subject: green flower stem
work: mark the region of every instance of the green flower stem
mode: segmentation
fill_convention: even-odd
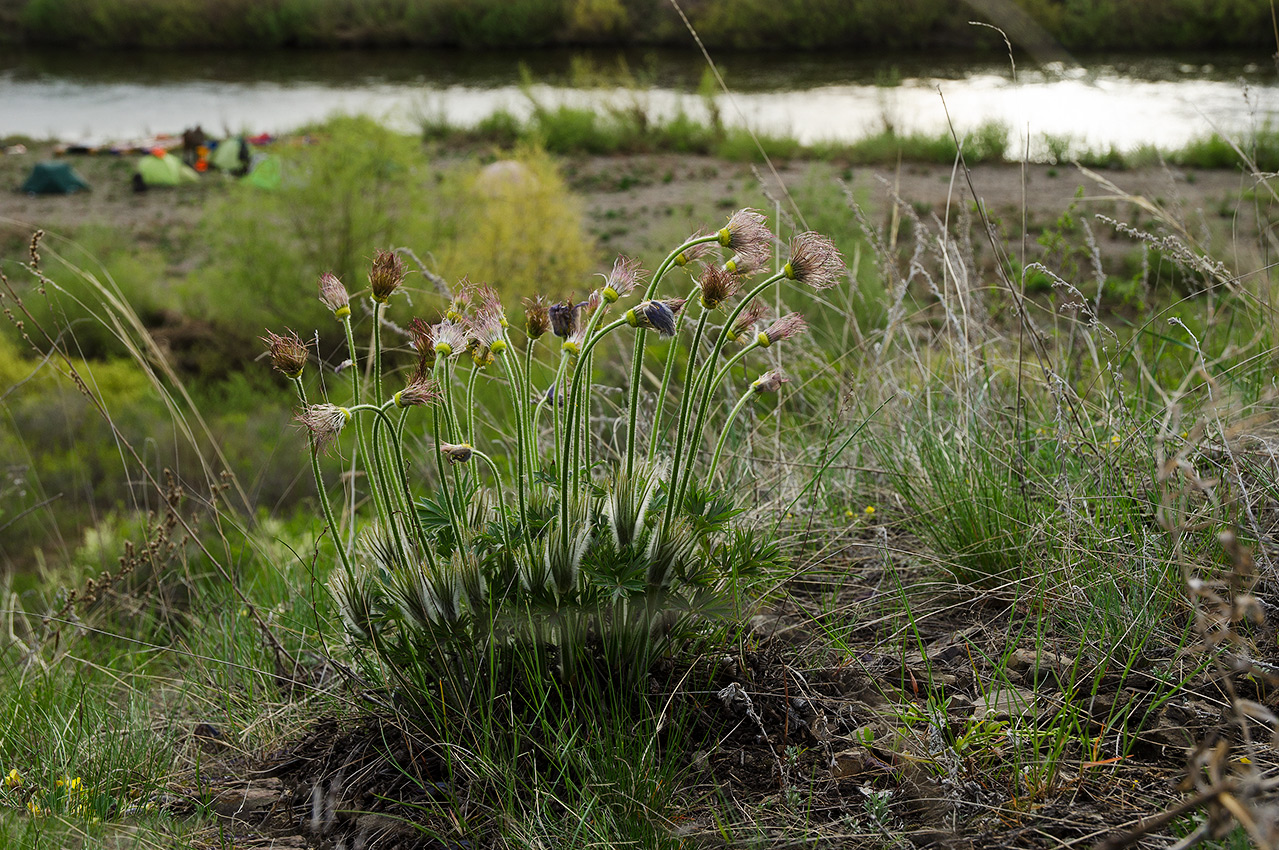
[[[562,459],[560,454],[561,444],[560,427],[561,411],[563,404],[563,394],[561,384],[569,357],[569,352],[562,351],[559,365],[551,388],[539,401],[534,414],[534,421],[535,427],[540,418],[540,413],[549,398],[554,397],[555,403],[552,412],[553,440],[555,453],[554,457],[557,471],[562,465]]]
[[[688,360],[684,378],[684,390],[681,396],[681,405],[676,427],[676,445],[672,460],[671,474],[668,480],[670,485],[667,496],[667,502],[664,514],[665,527],[669,527],[674,515],[678,494],[674,485],[678,481],[682,463],[691,467],[691,462],[685,460],[682,455],[686,430],[685,425],[691,405],[691,388],[698,348],[711,311],[703,307],[689,351]]]
[[[475,409],[474,396],[477,379],[482,367],[477,363],[473,363],[471,371],[468,378],[466,399],[467,421],[467,427],[464,437],[464,441],[473,445],[477,442],[476,438],[474,413]]]
[[[396,546],[403,563],[408,564],[407,551],[404,546],[405,533],[401,523],[396,523],[394,515],[396,511],[393,507],[397,500],[392,494],[395,490],[391,485],[392,472],[388,469],[386,459],[378,444],[380,426],[385,424],[394,439],[394,425],[387,416],[383,405],[359,404],[349,408],[352,414],[359,412],[368,412],[376,416],[372,431],[373,442],[371,455],[374,462],[375,473],[373,486],[381,491],[383,500],[390,514],[388,518],[387,528],[392,531]]]
[[[711,384],[712,388],[720,385],[724,378],[730,371],[732,367],[753,350],[759,347],[759,341],[755,340],[745,346],[737,353],[733,355],[715,375]]]
[[[436,363],[442,365],[441,384],[444,388],[447,413],[446,423],[448,424],[447,433],[450,442],[465,442],[460,426],[452,396],[451,369],[447,358],[439,358]],[[455,486],[454,497],[460,523],[462,505],[462,494],[463,490],[461,475],[455,464],[451,466]]]
[[[380,406],[384,400],[382,381],[381,322],[381,313],[384,303],[374,300],[373,316],[372,347],[374,394],[375,403]]]
[[[738,317],[748,304],[768,287],[785,278],[786,274],[784,270],[771,275],[759,284],[740,300],[720,330],[713,347],[701,371],[700,377],[706,378],[700,389],[700,401],[691,434],[690,453],[695,452],[700,443],[711,396],[717,383],[711,380],[710,373],[719,357],[730,330]],[[691,478],[691,461],[683,471],[676,495],[681,500]],[[716,381],[725,373],[721,372]],[[673,481],[677,478],[672,474]],[[690,385],[686,381],[686,388]]]
[[[532,385],[532,370],[533,352],[536,340],[529,338],[526,344],[523,366],[523,384],[521,388],[520,408],[525,409],[526,445],[528,469],[532,471],[536,469],[539,455],[537,441],[537,426],[536,419],[529,416],[526,406],[531,403]]]
[[[520,526],[531,563],[532,563],[532,551],[529,539],[526,490],[527,486],[526,449],[526,436],[524,420],[525,411],[519,396],[520,391],[518,385],[517,370],[507,357],[501,357],[503,366],[508,376],[508,384],[511,390],[512,401],[517,421],[517,492]],[[501,494],[499,491],[499,511],[502,504]],[[505,520],[503,526],[505,532]]]
[[[750,398],[756,394],[755,386],[751,386],[742,396],[729,414],[718,441],[705,481],[705,486],[709,488],[715,475],[728,434],[735,419]]]
[[[355,344],[350,314],[341,318],[347,341],[352,387],[351,405],[362,403],[360,379],[360,371],[357,350]],[[371,463],[371,457],[368,437],[362,425],[356,422],[357,443],[359,455],[368,473]],[[384,526],[390,522],[390,507],[382,500],[382,495],[374,486],[369,489],[374,503],[375,512]],[[375,325],[377,310],[375,309]]]
[[[513,553],[513,549],[506,521],[505,513],[501,508],[501,495],[505,489],[499,469],[490,456],[480,450],[472,448],[472,454],[482,459],[487,465],[493,477],[498,495],[498,509],[504,544],[507,551]],[[529,534],[523,534],[530,558],[532,558],[531,544],[528,538]]]
[[[674,371],[676,355],[678,350],[677,342],[688,310],[682,310],[676,321],[676,330],[670,342],[666,357],[662,380],[657,398],[653,417],[649,442],[648,459],[652,460],[656,455],[658,441],[662,432],[661,421],[669,389],[670,381]],[[695,285],[689,294],[687,303],[691,304],[700,289],[700,285]]]
[[[630,477],[634,472],[635,447],[639,392],[642,375],[642,360],[647,329],[639,329],[636,334],[633,355],[631,380],[629,389],[626,461],[626,473]],[[661,281],[683,252],[693,247],[718,241],[718,234],[691,239],[671,252],[660,264],[644,294],[643,300],[652,300]]]
[[[460,523],[454,501],[454,496],[450,491],[443,453],[440,449],[442,438],[441,418],[447,419],[447,410],[441,406],[436,406],[432,412],[432,427],[436,445],[435,456],[439,481],[444,503],[448,512],[450,524],[453,530],[455,540],[460,540]],[[435,369],[438,380],[447,380],[447,369],[444,358],[438,358],[435,364]],[[456,470],[454,471],[456,483]]]
[[[419,544],[431,568],[436,570],[436,564],[428,535],[422,523],[420,515],[416,508],[408,483],[408,468],[403,451],[404,441],[404,431],[409,411],[408,407],[402,408],[396,428],[396,442],[399,455],[398,459],[409,516],[417,533]]]
[[[343,566],[347,572],[351,574],[352,566],[348,556],[341,540],[339,528],[336,522],[328,495],[324,485],[318,461],[318,452],[314,441],[310,441],[311,466],[318,496],[326,522]],[[291,379],[295,386],[301,402],[304,407],[308,404],[303,382],[299,376]]]
[[[571,382],[563,436],[564,444],[561,456],[564,461],[559,469],[561,484],[560,496],[562,524],[562,531],[567,546],[569,503],[568,497],[570,458],[573,458],[572,443],[573,435],[576,430],[576,415],[577,391],[580,387],[582,373],[589,360],[589,355],[594,346],[609,333],[626,324],[626,318],[620,318],[602,328],[596,334],[590,335],[596,316],[592,316],[592,324],[588,326],[587,340],[578,354]],[[602,308],[597,314],[602,313]]]

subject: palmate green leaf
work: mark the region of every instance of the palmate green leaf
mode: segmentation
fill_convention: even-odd
[[[704,536],[724,530],[732,519],[742,513],[743,509],[736,507],[730,495],[722,490],[701,488],[695,485],[691,485],[685,497],[683,508],[686,516],[699,536]]]

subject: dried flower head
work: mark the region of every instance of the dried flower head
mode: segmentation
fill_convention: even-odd
[[[773,344],[803,333],[807,330],[807,324],[801,314],[795,313],[790,313],[777,320],[758,334],[757,340],[758,346],[767,348]]]
[[[471,289],[468,278],[464,276],[459,282],[454,294],[444,312],[444,318],[454,322],[463,322],[470,305]]]
[[[460,444],[440,443],[439,448],[440,452],[445,455],[446,459],[453,464],[469,462],[473,455],[473,448],[467,444]]]
[[[479,284],[474,287],[471,298],[472,302],[476,305],[476,313],[475,322],[480,323],[491,323],[503,328],[508,326],[504,308],[500,296],[494,288],[487,284]]]
[[[790,258],[782,269],[786,277],[817,289],[828,288],[835,285],[847,272],[842,256],[832,241],[823,235],[810,231],[798,234],[790,242]]]
[[[447,357],[460,353],[466,349],[468,340],[467,330],[464,325],[452,320],[445,319],[435,325],[432,332],[433,346],[435,352],[440,356]]]
[[[410,344],[414,350],[420,354],[434,351],[433,327],[423,319],[415,317],[409,323]]]
[[[781,370],[771,370],[765,373],[752,384],[752,389],[757,393],[773,393],[778,391],[783,383],[789,382],[789,378],[787,378]]]
[[[316,451],[325,451],[335,443],[340,432],[352,416],[349,409],[326,403],[308,405],[294,417],[309,433]]]
[[[580,353],[586,341],[586,324],[580,322],[574,330],[564,341],[561,346],[561,350],[571,355],[576,355]]]
[[[325,272],[320,277],[318,283],[318,296],[320,301],[340,319],[350,314],[349,295],[345,287],[333,272]]]
[[[660,300],[669,308],[674,316],[678,317],[681,312],[689,300],[681,297],[671,297]]]
[[[601,292],[604,302],[613,303],[629,294],[641,280],[642,271],[640,260],[619,256],[615,261],[612,271],[606,276],[606,280]]]
[[[732,341],[744,340],[745,336],[751,329],[765,314],[768,308],[758,299],[752,301],[739,315],[737,319],[727,333],[727,338]]]
[[[278,335],[268,330],[262,341],[266,344],[273,368],[291,378],[298,378],[304,370],[308,358],[307,347],[292,330],[286,329],[285,335]]]
[[[395,394],[393,398],[396,405],[401,408],[429,404],[443,397],[437,382],[424,375],[420,367],[410,379],[403,390]]]
[[[526,333],[530,339],[538,339],[550,330],[549,304],[544,296],[538,295],[531,298],[526,298],[522,301],[525,307]]]
[[[714,309],[737,292],[741,284],[740,280],[731,272],[716,266],[707,266],[700,277],[699,282],[701,293],[701,301],[704,308],[709,309]]]
[[[711,249],[711,242],[702,242],[687,247],[676,256],[674,263],[681,267],[696,261],[707,254]],[[684,241],[688,242],[708,236],[707,230],[701,228]]]
[[[485,365],[492,361],[492,356],[500,353],[508,347],[505,336],[506,319],[500,299],[495,290],[485,284],[475,288],[472,301],[476,306],[474,315],[468,323],[469,333],[473,345],[468,348],[478,364]]]
[[[550,326],[553,334],[562,338],[566,338],[573,334],[577,327],[580,308],[585,304],[576,304],[567,300],[550,305],[548,312]]]
[[[633,327],[649,330],[656,330],[661,336],[673,336],[675,332],[675,314],[665,302],[658,300],[650,300],[639,303],[625,314],[625,321]]]
[[[765,216],[753,209],[743,209],[734,213],[725,227],[718,232],[719,244],[732,250],[740,259],[734,258],[740,268],[758,269],[765,265],[770,254],[773,235],[767,226]]]
[[[403,283],[405,275],[405,269],[402,259],[394,252],[378,250],[373,259],[369,275],[369,280],[372,297],[376,302],[385,303],[399,286]]]

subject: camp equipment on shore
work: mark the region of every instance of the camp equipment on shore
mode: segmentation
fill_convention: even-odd
[[[182,162],[179,157],[157,150],[144,157],[138,162],[137,173],[148,187],[161,186],[175,186],[187,182],[197,182],[199,177],[196,171]]]
[[[70,194],[80,191],[88,191],[91,187],[68,163],[47,161],[36,163],[21,188],[22,192],[35,195],[54,194]]]

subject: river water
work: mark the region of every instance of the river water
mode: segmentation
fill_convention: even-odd
[[[708,101],[697,93],[706,66],[697,53],[674,51],[544,51],[468,52],[437,50],[100,53],[42,50],[0,54],[0,136],[15,134],[93,144],[178,132],[199,122],[209,131],[285,132],[337,112],[367,113],[405,131],[417,128],[426,116],[468,126],[501,108],[522,116],[531,112],[531,98],[548,105],[567,103],[603,108],[638,104],[657,119],[683,112],[705,119]],[[1046,136],[1069,140],[1076,148],[1128,150],[1146,143],[1171,149],[1215,130],[1236,136],[1269,123],[1279,112],[1279,76],[1270,57],[1232,54],[1165,57],[1101,56],[1037,66],[1023,60],[1014,73],[1009,63],[955,56],[928,61],[837,53],[726,54],[718,59],[732,95],[716,94],[714,103],[726,122],[797,137],[802,141],[852,141],[891,126],[899,132],[943,133],[949,119],[961,133],[991,120],[1006,125],[1015,152],[1029,139],[1033,156],[1046,150]]]

